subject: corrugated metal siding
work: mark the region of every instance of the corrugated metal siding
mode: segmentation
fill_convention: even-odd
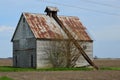
[[[28,23],[36,38],[41,39],[67,39],[67,37],[63,30],[61,28],[58,24],[53,18],[46,15],[38,14],[24,13],[24,15]],[[80,19],[76,17],[71,17],[59,16],[59,18],[63,23],[66,27],[72,34],[75,38],[77,40],[85,40],[87,41],[92,40],[85,30],[87,29],[81,24],[82,23],[78,20]]]

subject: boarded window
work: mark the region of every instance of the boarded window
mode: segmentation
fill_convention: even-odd
[[[25,18],[23,18],[23,23],[25,23]]]

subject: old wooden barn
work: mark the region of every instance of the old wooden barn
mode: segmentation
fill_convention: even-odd
[[[32,67],[37,68],[62,67],[66,67],[67,63],[71,64],[72,62],[72,58],[73,58],[75,54],[79,53],[79,52],[74,45],[72,45],[71,41],[66,34],[62,28],[61,29],[60,23],[55,20],[52,16],[52,15],[56,15],[62,23],[64,25],[74,38],[79,43],[86,53],[91,60],[93,59],[93,41],[86,31],[86,28],[83,26],[78,17],[70,16],[59,16],[57,15],[58,9],[55,7],[46,7],[45,11],[47,14],[28,13],[22,13],[22,14],[19,21],[11,41],[13,42],[13,66],[16,67]],[[81,54],[78,59],[74,62],[75,64],[71,67],[78,67],[90,65],[89,64],[84,58]]]

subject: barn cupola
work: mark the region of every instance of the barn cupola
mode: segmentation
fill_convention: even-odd
[[[57,12],[59,11],[57,7],[55,7],[47,6],[44,12],[46,12],[48,16],[52,17],[53,16],[57,16]]]

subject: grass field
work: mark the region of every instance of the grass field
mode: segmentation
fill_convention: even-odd
[[[16,68],[9,66],[0,66],[0,72],[18,72],[27,71],[25,72],[30,71],[80,71],[78,70],[83,71],[81,70],[85,71],[89,71],[94,69],[92,68],[43,68],[39,69],[27,68]]]
[[[5,76],[2,76],[1,78],[0,76],[0,80],[13,80],[13,79]]]
[[[66,68],[55,68],[43,69],[39,69],[35,70],[37,69],[27,68],[28,69],[24,68],[15,68],[11,67],[12,63],[12,60],[8,59],[9,60],[2,59],[4,60],[0,60],[0,77],[5,78],[3,77],[11,78],[9,79],[4,79],[7,80],[120,80],[120,59],[100,59],[94,60],[95,64],[97,64],[100,69],[100,70],[96,71],[98,70],[94,70],[91,68],[68,68],[70,69]],[[2,80],[4,80],[3,78]]]
[[[24,72],[33,71],[91,71],[95,69],[93,68],[82,67],[80,68],[44,68],[40,69],[26,68],[16,68],[9,66],[0,66],[0,72],[21,72],[26,71]],[[102,67],[100,68],[98,69],[100,70],[120,70],[120,67]]]

